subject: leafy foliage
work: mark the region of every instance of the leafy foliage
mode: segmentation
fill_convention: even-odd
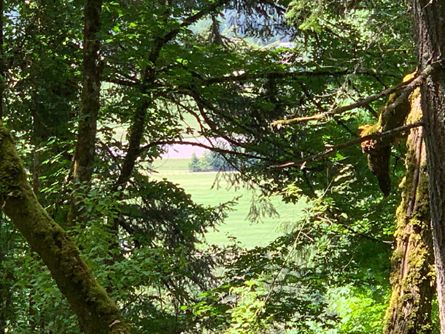
[[[282,1],[106,1],[103,6],[101,39],[102,89],[94,173],[91,185],[83,185],[87,194],[81,203],[82,223],[68,229],[99,279],[120,306],[137,333],[215,332],[220,333],[377,333],[388,290],[388,263],[397,191],[383,199],[358,145],[328,150],[356,137],[359,125],[373,121],[384,100],[322,120],[281,127],[270,126],[277,119],[312,116],[355,101],[398,82],[404,72],[412,71],[414,62],[407,14],[403,1],[318,1],[315,5],[306,0]],[[5,122],[13,129],[32,179],[35,192],[51,216],[64,226],[72,190],[68,180],[78,118],[81,63],[82,18],[79,2],[6,1],[5,52],[7,63],[5,102],[7,109]],[[153,181],[149,165],[163,154],[166,143],[181,141],[190,136],[207,138],[212,153],[191,162],[191,170],[238,170],[231,174],[234,184],[247,181],[260,189],[264,197],[277,193],[290,203],[305,197],[311,206],[304,220],[295,222],[284,236],[265,247],[246,250],[234,244],[221,249],[205,245],[205,232],[222,223],[231,202],[215,208],[195,204],[182,188],[167,181]],[[46,270],[3,219],[0,226],[0,241],[1,299],[10,306],[0,314],[0,325],[18,332],[78,333],[76,321]],[[127,182],[118,184],[131,150],[137,152]],[[394,150],[393,176],[396,183],[404,171],[396,159],[404,153],[402,148]],[[135,146],[131,136],[141,124],[141,140]],[[228,144],[221,150],[219,139]]]

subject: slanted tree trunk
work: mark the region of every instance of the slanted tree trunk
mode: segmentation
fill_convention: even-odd
[[[71,307],[78,317],[82,330],[88,334],[123,334],[130,332],[121,318],[117,307],[104,290],[96,281],[91,271],[81,258],[78,250],[62,228],[54,222],[38,202],[27,179],[26,173],[16,152],[11,136],[4,127],[0,124],[0,206],[30,245],[32,249],[38,253],[50,271],[59,288],[67,299]]]
[[[402,200],[397,212],[396,248],[393,253],[392,260],[393,271],[391,277],[392,293],[389,306],[386,312],[384,334],[424,334],[431,333],[431,317],[432,299],[434,294],[432,241],[430,225],[430,218],[428,200],[428,185],[426,167],[426,156],[423,138],[423,129],[419,127],[411,130],[407,140],[406,173],[401,185],[402,189]],[[421,119],[420,97],[418,88],[411,96],[411,111],[408,118],[410,123]]]
[[[421,87],[423,118],[425,125],[425,137],[429,183],[429,191],[432,227],[433,245],[435,258],[437,289],[441,333],[445,334],[445,68],[444,64],[445,50],[445,0],[413,0],[413,5],[415,32],[417,40],[419,68],[422,70],[428,66],[434,66],[434,70],[431,75],[427,77]]]

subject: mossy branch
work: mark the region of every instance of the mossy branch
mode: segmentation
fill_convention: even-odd
[[[374,139],[379,139],[387,137],[393,137],[401,133],[416,127],[423,126],[423,122],[417,122],[415,123],[409,124],[383,132],[372,133],[368,135],[352,140],[327,148],[325,151],[312,155],[297,161],[282,163],[284,164],[270,166],[270,168],[276,168],[303,167],[309,162],[317,161],[322,159],[336,152],[341,149],[359,144],[366,141]]]
[[[38,253],[46,265],[61,291],[67,299],[72,309],[78,317],[82,330],[88,334],[129,334],[128,328],[120,316],[116,305],[108,296],[104,289],[97,283],[90,269],[81,258],[79,251],[67,234],[47,213],[39,203],[27,179],[26,173],[16,151],[14,143],[7,129],[0,124],[0,200],[1,208],[24,237],[34,251]]]
[[[271,125],[276,127],[281,126],[300,123],[305,123],[311,121],[320,120],[341,114],[347,111],[366,106],[375,101],[383,97],[388,96],[394,93],[399,93],[398,98],[392,103],[386,106],[387,111],[389,112],[393,110],[399,105],[405,101],[414,89],[420,86],[423,81],[431,74],[435,67],[433,63],[424,69],[419,75],[397,85],[384,90],[376,94],[369,96],[349,105],[334,108],[326,112],[308,116],[277,120],[271,123]]]

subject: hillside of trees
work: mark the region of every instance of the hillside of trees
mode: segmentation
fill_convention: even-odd
[[[445,114],[445,2],[440,0],[387,1],[231,0],[143,0],[27,1],[0,0],[0,334],[12,333],[163,334],[197,333],[258,334],[352,334],[445,334]],[[152,166],[171,145],[191,145],[211,151],[203,161],[195,161],[195,168],[220,170],[234,187],[256,188],[261,195],[253,212],[271,211],[267,198],[279,195],[287,204],[305,200],[309,208],[297,216],[285,233],[266,246],[247,249],[234,242],[223,246],[209,244],[204,235],[222,225],[234,201],[212,207],[198,204],[179,185],[153,176]]]

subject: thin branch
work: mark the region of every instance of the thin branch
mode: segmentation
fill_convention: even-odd
[[[231,124],[235,124],[249,134],[253,134],[255,133],[252,129],[248,127],[242,122],[237,119],[229,112],[224,112],[220,110],[210,102],[205,100],[197,91],[191,87],[186,87],[188,88],[183,88],[182,93],[193,98],[197,105],[200,114],[203,118],[205,122],[210,128],[214,132],[234,146],[238,146],[244,148],[248,148],[249,144],[237,140],[233,138],[226,134],[222,133],[221,127],[214,122],[206,113],[205,109],[207,109],[229,121]],[[270,138],[266,136],[265,140],[270,144],[277,147],[277,143]],[[284,151],[285,150],[290,153],[292,153],[289,148],[280,146],[280,149]]]
[[[222,115],[223,114],[216,109],[212,104],[208,102],[204,99],[193,89],[189,89],[186,93],[193,98],[197,105],[200,114],[203,118],[205,122],[210,128],[210,129],[216,133],[231,144],[235,146],[243,147],[247,146],[241,142],[236,140],[221,132],[221,131],[217,124],[216,125],[206,113],[204,108],[206,108],[212,111],[216,114]],[[249,131],[244,125],[237,123],[237,125],[241,126],[244,130]]]
[[[377,139],[396,135],[396,134],[416,127],[423,126],[423,122],[420,121],[415,123],[409,124],[392,129],[387,131],[374,133],[366,136],[345,142],[335,146],[330,147],[324,151],[307,157],[298,161],[292,162],[288,162],[283,164],[270,166],[272,168],[305,167],[306,163],[320,160],[327,156],[331,155],[341,149],[358,144],[359,144],[368,140]]]
[[[264,157],[251,154],[243,152],[235,151],[217,147],[216,146],[208,145],[202,143],[190,141],[185,141],[181,140],[177,141],[173,140],[167,140],[165,141],[159,141],[153,142],[144,146],[140,148],[141,153],[147,150],[152,147],[163,145],[187,145],[200,147],[217,152],[222,154],[226,154],[242,156],[249,158],[252,158],[262,160],[271,161]]]
[[[119,159],[110,148],[108,145],[103,142],[104,141],[99,140],[98,142],[102,148],[114,161],[115,162],[117,162]]]
[[[393,103],[386,107],[387,112],[396,108],[399,104],[405,100],[414,89],[421,85],[424,79],[431,74],[435,67],[432,63],[426,67],[419,75],[409,80],[384,90],[381,92],[367,97],[349,105],[338,107],[326,112],[310,116],[292,118],[279,120],[272,122],[272,126],[281,126],[296,123],[302,123],[310,121],[324,119],[328,117],[337,115],[347,111],[366,106],[372,102],[390,94],[400,91],[400,95]]]
[[[209,14],[214,11],[220,7],[225,5],[229,3],[231,1],[229,0],[219,0],[215,1],[207,7],[202,9],[203,10],[199,11],[193,15],[188,17],[183,20],[180,26],[181,28],[190,26],[205,16]]]
[[[122,86],[133,87],[137,87],[139,86],[139,82],[136,82],[118,78],[116,77],[110,77],[102,79],[104,83],[105,82],[116,84]]]
[[[366,106],[367,106],[372,102],[386,96],[398,91],[407,85],[408,81],[389,88],[376,94],[367,97],[351,104],[344,106],[334,108],[326,112],[314,115],[301,117],[297,117],[289,119],[275,120],[277,121],[272,122],[271,126],[280,126],[287,125],[295,123],[302,123],[315,120],[319,120],[324,119],[328,117],[343,113],[343,112]]]
[[[160,52],[164,45],[175,38],[180,32],[182,28],[185,28],[193,24],[202,18],[214,11],[218,8],[230,2],[230,0],[218,0],[213,3],[194,14],[186,18],[176,27],[171,30],[163,36],[155,40],[155,45],[149,55],[149,60],[153,62],[158,58]]]
[[[367,105],[365,105],[364,108],[368,110],[371,115],[375,118],[378,119],[379,115],[377,111],[375,111],[373,107],[369,104]],[[359,90],[352,82],[351,85],[352,89],[356,92],[357,96],[358,96],[358,100],[363,99],[363,97],[359,91]],[[387,87],[388,86],[384,86],[385,90]],[[378,82],[382,84],[381,80],[380,82],[379,80]],[[357,100],[357,99],[354,99],[355,103]]]
[[[343,122],[339,119],[335,119],[336,123],[340,125],[341,126],[352,135],[357,136],[357,134],[353,131]],[[313,99],[313,102],[321,114],[322,113],[326,112],[326,109],[324,108],[323,107],[320,102],[319,102],[315,99]],[[307,89],[303,84],[300,84],[300,86],[303,92],[307,98],[311,98],[311,95]]]
[[[312,77],[339,76],[342,76],[350,74],[360,74],[369,75],[372,71],[352,71],[347,69],[339,70],[326,70],[305,71],[283,72],[277,71],[252,73],[248,72],[240,74],[236,74],[213,78],[203,79],[202,84],[206,84],[208,85],[229,82],[242,82],[255,80],[260,79],[280,79],[289,78]]]

